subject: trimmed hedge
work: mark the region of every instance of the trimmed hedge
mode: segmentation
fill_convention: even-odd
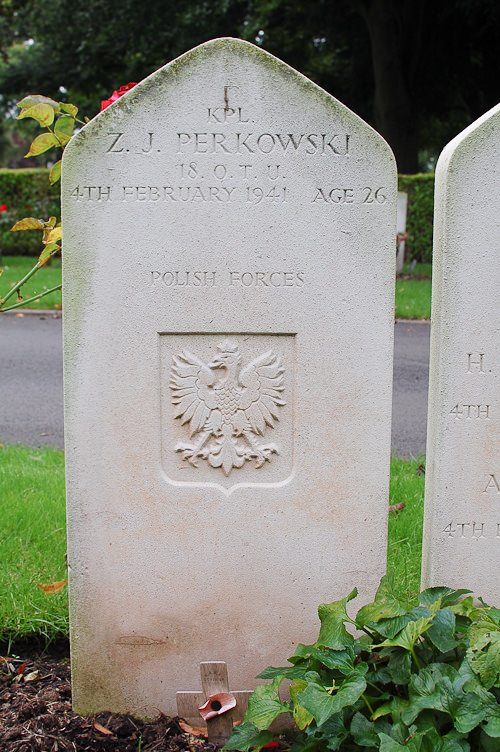
[[[33,216],[42,219],[48,219],[50,215],[60,216],[59,184],[50,187],[47,169],[0,169],[0,206],[6,205],[8,210],[0,213],[0,252],[11,255],[38,255],[41,249],[40,232],[27,232],[11,233],[10,229],[15,222],[24,217]],[[399,190],[408,193],[407,231],[409,236],[406,246],[407,260],[414,259],[421,262],[430,262],[432,257],[432,234],[434,191],[434,174],[429,174],[399,175]]]
[[[434,197],[434,173],[425,173],[427,174],[400,175],[398,179],[398,190],[408,194],[407,222],[406,226],[408,237],[405,248],[405,255],[407,260],[416,260],[420,262],[430,263],[432,259],[433,225]]]
[[[31,255],[38,256],[41,251],[41,233],[36,231],[10,232],[10,228],[20,219],[31,216],[45,220],[54,215],[59,218],[60,212],[59,184],[50,187],[47,169],[27,169],[0,169],[0,207],[6,206],[8,210],[0,211],[0,252],[9,255]]]

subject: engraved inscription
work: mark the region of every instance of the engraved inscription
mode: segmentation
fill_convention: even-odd
[[[489,419],[490,417],[489,413],[490,405],[464,404],[457,404],[450,410],[449,414],[453,414],[456,420],[465,419]]]
[[[494,493],[500,493],[500,487],[497,479],[494,474],[489,474],[487,483],[482,492],[484,494],[488,494],[491,490]]]
[[[312,199],[312,203],[321,204],[383,204],[386,200],[386,189],[383,186],[375,188],[370,187],[354,188],[353,187],[345,188],[336,187],[330,188],[317,188]]]
[[[305,272],[279,271],[266,272],[260,271],[253,272],[247,271],[242,272],[236,271],[229,271],[229,286],[258,287],[260,286],[277,288],[282,287],[302,287],[304,284]]]
[[[108,153],[112,152],[115,153],[119,153],[123,151],[123,147],[119,147],[117,146],[123,135],[123,133],[120,132],[116,133],[109,133],[108,135],[112,137],[112,142],[107,151]]]
[[[173,450],[181,453],[184,460],[196,468],[198,459],[206,460],[211,467],[220,468],[227,477],[234,468],[241,468],[248,461],[253,461],[256,468],[262,467],[279,449],[275,443],[266,443],[259,441],[269,427],[274,428],[279,419],[279,412],[286,403],[283,398],[285,371],[273,350],[268,350],[244,367],[238,345],[235,341],[226,339],[217,345],[217,355],[207,364],[194,354],[186,350],[173,358],[169,381],[174,409],[174,418],[179,420],[186,428],[192,441],[178,441]]]
[[[94,201],[110,201],[112,188],[111,186],[79,186],[79,185],[70,191],[70,197],[76,199],[77,201],[81,200]]]
[[[288,202],[288,188],[277,181],[286,179],[279,165],[268,165],[266,177],[271,183],[255,185],[227,183],[222,185],[223,180],[233,180],[234,174],[229,174],[225,165],[217,164],[210,171],[209,177],[219,184],[203,184],[205,176],[199,174],[197,162],[177,164],[181,173],[179,182],[186,181],[184,185],[125,185],[120,187],[76,185],[69,193],[71,198],[88,201],[157,202],[198,204],[203,203],[230,204],[239,202],[252,206],[262,203],[281,204]],[[386,199],[384,189],[369,189],[373,200],[366,200],[368,194],[363,194],[362,189],[345,188],[341,189],[335,188],[329,191],[317,189],[311,202],[317,204],[349,205],[356,204],[383,204]],[[253,165],[239,165],[241,173],[236,176],[247,183],[255,176],[252,172]],[[469,353],[468,372],[477,371],[483,374],[482,360],[474,360]]]
[[[152,186],[148,185],[138,186],[127,185],[120,188],[108,186],[77,186],[70,190],[69,196],[78,201],[112,201],[113,199],[124,202],[160,202],[189,203],[193,204],[202,203],[214,203],[225,204],[239,202],[251,205],[256,205],[262,202],[271,203],[285,203],[287,199],[287,187],[273,185],[265,187],[257,186],[231,186],[218,185]],[[223,164],[216,167],[222,168]]]
[[[296,153],[324,155],[345,156],[349,154],[350,138],[349,134],[294,134],[290,133],[284,134],[267,132],[258,134],[252,133],[234,133],[212,132],[177,132],[177,154],[273,154]]]
[[[218,123],[234,122],[237,123],[247,123],[251,121],[244,115],[242,107],[233,108],[226,106],[222,107],[208,107],[208,121]]]
[[[105,153],[118,154],[149,154],[154,150],[157,154],[162,150],[159,148],[153,148],[154,132],[148,132],[141,137],[134,139],[130,138],[123,132],[110,132],[108,134],[110,143]]]
[[[485,373],[484,366],[484,352],[471,352],[467,354],[467,373]]]
[[[498,537],[498,522],[495,530],[490,526],[486,527],[486,523],[473,521],[467,522],[454,522],[452,521],[446,526],[442,532],[445,533],[447,538],[469,538],[475,540],[488,537]]]
[[[208,121],[222,124],[229,123],[247,123],[251,121],[247,116],[243,114],[243,110],[241,106],[229,106],[229,96],[230,90],[238,90],[240,86],[230,85],[225,85],[223,91],[223,96],[224,106],[217,105],[213,107],[208,107]]]
[[[191,185],[165,186],[121,186],[120,201],[127,201],[155,202],[162,201],[178,203],[216,203],[224,204],[241,202],[252,205],[256,205],[264,201],[268,203],[283,203],[287,201],[287,188],[273,185],[269,187],[254,186],[256,187],[228,185]],[[85,195],[76,196],[76,192],[74,197],[94,199],[98,196]],[[222,168],[223,164],[216,167]]]
[[[199,287],[215,287],[218,283],[230,287],[235,287],[300,288],[305,285],[305,273],[301,271],[282,271],[276,270],[270,271],[209,271],[175,270],[162,271],[152,270],[150,274],[151,287],[163,286],[168,288]]]
[[[260,187],[252,187],[254,188],[247,187],[245,190],[245,202],[253,204],[258,204],[263,200],[269,200],[273,203],[275,202],[282,203],[286,202],[286,187],[280,188],[273,187],[268,191]]]
[[[387,202],[387,189],[374,178],[374,185],[345,185],[333,182],[329,185],[313,185],[311,190],[304,192],[293,183],[286,184],[291,160],[305,158],[312,163],[325,159],[336,161],[352,156],[353,134],[343,132],[343,125],[333,125],[330,131],[319,126],[316,132],[293,130],[293,126],[255,126],[249,106],[242,100],[240,86],[228,84],[220,90],[220,100],[201,105],[199,116],[206,124],[198,126],[180,124],[167,134],[146,130],[104,133],[104,152],[119,161],[124,155],[153,156],[173,158],[177,163],[168,162],[163,172],[164,185],[125,185],[108,188],[108,194],[86,193],[87,186],[80,195],[78,186],[73,194],[78,199],[103,202],[107,200],[140,203],[164,202],[178,209],[184,204],[190,207],[210,205],[217,207],[239,204],[248,208],[274,206],[278,209],[282,206],[296,201],[330,206],[369,205],[374,209]],[[263,164],[267,159],[275,164]]]
[[[163,272],[155,271],[151,271],[151,284],[154,288],[158,283],[168,287],[185,287],[189,286],[196,287],[215,287],[216,283],[216,272],[200,271],[188,271],[169,271]]]

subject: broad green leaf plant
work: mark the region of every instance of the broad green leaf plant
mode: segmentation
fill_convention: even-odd
[[[46,131],[36,136],[31,145],[26,157],[37,156],[54,147],[63,150],[73,135],[75,128],[86,123],[77,119],[78,108],[72,104],[57,102],[50,98],[40,95],[29,95],[18,103],[21,111],[16,119],[32,118]],[[62,233],[61,224],[55,216],[45,220],[29,217],[20,220],[11,228],[12,232],[34,230],[41,232],[42,250],[34,267],[0,299],[0,313],[14,309],[61,289],[60,284],[31,298],[23,299],[21,292],[23,286],[40,268],[61,251],[61,239]],[[54,184],[60,180],[61,170],[61,158],[53,166],[49,174],[49,183]],[[15,294],[15,302],[11,301]]]
[[[287,667],[266,669],[257,677],[271,682],[257,687],[250,699],[243,723],[236,727],[223,750],[258,751],[268,744],[293,752],[339,751],[390,752],[498,752],[500,746],[500,610],[482,604],[478,606],[467,591],[443,587],[428,589],[420,594],[418,605],[411,605],[395,595],[389,577],[384,577],[373,602],[361,608],[353,619],[348,616],[347,605],[357,594],[356,590],[342,600],[318,607],[321,626],[317,642],[311,645],[299,644]],[[277,735],[268,728],[282,714],[290,714],[294,729],[287,734]],[[284,681],[289,685],[290,701],[282,699],[280,692]]]

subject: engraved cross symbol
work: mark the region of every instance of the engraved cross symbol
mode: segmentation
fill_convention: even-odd
[[[252,692],[251,690],[235,691],[230,693],[228,679],[227,664],[223,661],[200,662],[202,691],[180,691],[176,693],[178,715],[191,721],[200,718],[199,709],[214,695],[222,693],[229,693],[234,697],[236,704],[232,709],[208,719],[207,726],[208,740],[214,744],[223,745],[229,739],[233,726],[233,721],[242,719],[248,707],[248,700]],[[218,711],[221,703],[214,699],[213,710]]]

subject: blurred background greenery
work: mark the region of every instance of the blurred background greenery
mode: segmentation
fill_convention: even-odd
[[[129,82],[137,82],[192,47],[217,36],[238,36],[262,47],[304,73],[374,126],[388,141],[396,155],[399,173],[406,174],[432,170],[439,152],[453,136],[498,102],[500,63],[496,48],[500,23],[500,4],[495,0],[444,0],[432,4],[422,0],[149,0],[146,6],[138,0],[0,0],[0,167],[42,166],[46,155],[33,161],[22,158],[34,133],[30,122],[14,123],[15,103],[27,93],[40,93],[78,105],[82,113],[92,118],[112,91]]]

